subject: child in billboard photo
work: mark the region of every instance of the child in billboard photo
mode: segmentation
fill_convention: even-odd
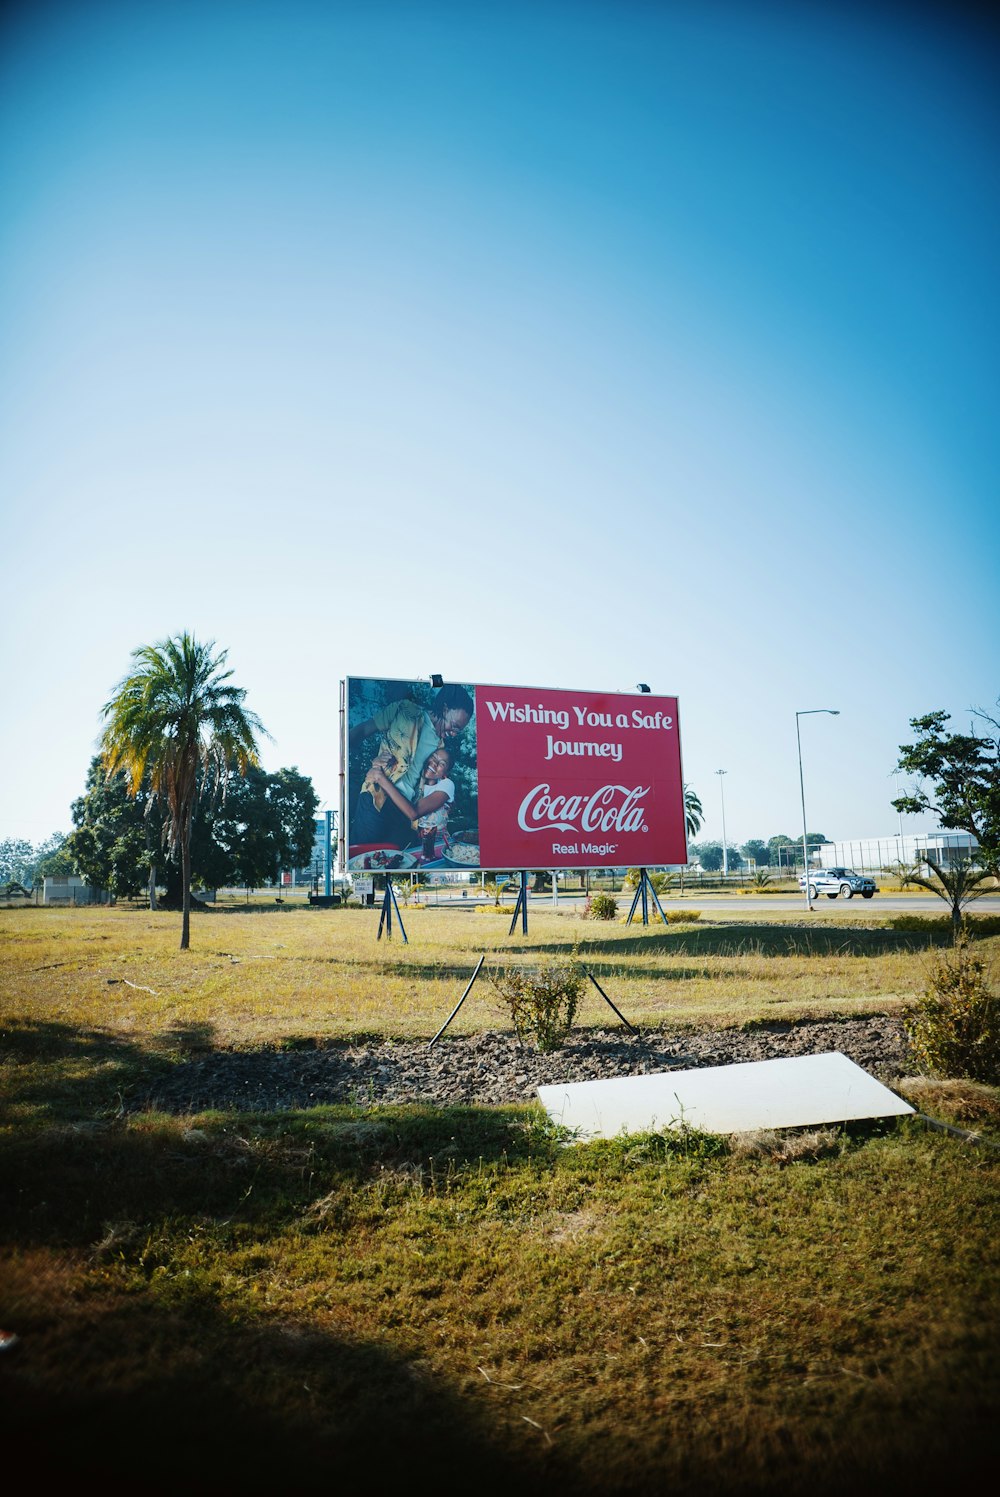
[[[448,749],[440,747],[429,756],[419,780],[416,799],[411,804],[380,768],[371,770],[375,781],[400,811],[410,819],[411,829],[416,831],[421,842],[423,861],[433,861],[436,856],[436,842],[447,826],[449,809],[455,798],[455,784],[448,776],[452,763],[452,756]]]
[[[404,847],[413,840],[412,824],[420,779],[430,757],[444,742],[462,735],[473,716],[474,704],[471,696],[461,685],[449,684],[438,689],[429,706],[423,706],[412,694],[384,695],[382,705],[350,729],[349,741],[351,748],[377,734],[380,744],[367,769],[350,818],[351,853],[357,847],[376,846]],[[390,688],[397,686],[405,693],[405,685],[389,682]]]

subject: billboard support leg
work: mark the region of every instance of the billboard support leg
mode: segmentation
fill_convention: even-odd
[[[479,974],[485,960],[485,952],[480,958],[469,982],[461,998],[449,1017],[429,1042],[428,1048],[434,1045],[447,1028],[458,1013],[462,1005],[469,994]]]
[[[649,893],[664,924],[666,927],[669,923],[660,903],[658,896],[651,880],[648,880]]]
[[[522,921],[522,933],[526,935],[528,931],[527,908],[527,898],[528,892],[527,885],[528,875],[526,871],[520,871],[520,887],[508,935],[513,935],[519,913]]]
[[[648,900],[650,896],[665,926],[668,923],[647,870],[644,866],[639,870],[640,876],[639,883],[634,896],[628,917],[625,923],[630,925],[640,899],[642,906],[642,922],[645,927],[649,925],[649,913]]]
[[[394,908],[397,921],[404,944],[408,944],[408,940],[392,885],[391,877],[386,873],[385,878],[385,887],[379,924],[377,939],[381,939],[384,925],[387,939],[392,939],[392,913]]]
[[[638,1035],[639,1031],[635,1029],[623,1015],[613,1002],[604,991],[593,975],[588,969],[584,968],[586,975],[595,987],[601,996],[625,1026],[633,1033]]]

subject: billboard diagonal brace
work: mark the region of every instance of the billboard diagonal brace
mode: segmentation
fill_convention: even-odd
[[[624,1016],[613,1002],[604,991],[593,975],[588,969],[584,968],[584,971],[601,996],[625,1026],[634,1034],[638,1036],[639,1032]]]
[[[485,952],[480,958],[469,982],[461,998],[449,1017],[430,1041],[428,1048],[434,1045],[456,1016],[472,988],[479,974],[485,960]]]
[[[403,923],[390,876],[385,874],[385,886],[379,924],[377,940],[381,939],[384,925],[387,939],[392,939],[392,914],[394,910],[404,944],[408,944],[408,940]]]
[[[392,883],[391,879],[387,874],[386,879],[386,885],[389,892],[397,920],[404,944],[408,944],[408,938],[406,933],[398,903]]]
[[[640,869],[640,879],[631,906],[628,917],[626,921],[626,926],[630,925],[642,892],[643,886],[643,880],[645,876],[645,869]]]
[[[508,932],[508,936],[513,934],[520,914],[522,921],[522,933],[527,934],[528,927],[527,920],[527,872],[522,871],[519,876],[520,882],[518,897],[516,902],[510,927]]]
[[[666,927],[669,923],[663,911],[654,886],[651,880],[649,882],[649,891],[658,912]]]

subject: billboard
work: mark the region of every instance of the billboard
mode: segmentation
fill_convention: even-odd
[[[546,869],[675,864],[687,861],[677,699],[650,695],[449,683],[436,689],[424,682],[353,677],[346,680],[344,748],[347,869]]]

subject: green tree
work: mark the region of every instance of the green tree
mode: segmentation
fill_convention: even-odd
[[[8,838],[0,842],[0,883],[5,885],[12,882],[30,888],[36,859],[35,851],[32,843],[28,839]]]
[[[151,868],[155,866],[155,849],[160,837],[161,821],[145,780],[134,796],[130,795],[124,772],[107,775],[100,755],[90,763],[84,794],[71,805],[74,828],[66,845],[76,868],[91,885],[108,890],[115,897],[130,897],[141,892],[148,882]]]
[[[29,889],[35,881],[45,875],[65,875],[74,871],[72,863],[63,850],[66,837],[62,832],[55,832],[36,846],[26,839],[6,839],[0,843],[0,886],[13,882]]]
[[[251,767],[245,776],[231,776],[224,801],[200,780],[191,833],[191,884],[211,888],[240,883],[253,888],[273,877],[278,867],[303,866],[311,855],[317,797],[310,779],[293,768],[270,773]],[[134,798],[129,793],[124,772],[107,777],[99,755],[90,766],[85,794],[72,805],[75,830],[67,841],[75,866],[91,884],[107,889],[117,897],[131,897],[142,891],[156,862],[162,823],[161,810],[145,781]],[[180,864],[165,856],[160,867],[165,885],[164,908],[182,908]]]
[[[702,868],[706,872],[715,872],[721,870],[723,865],[723,852],[721,844],[717,842],[702,843],[691,849],[697,856]]]
[[[319,801],[310,779],[293,768],[280,770],[272,775],[252,766],[242,777],[231,779],[226,798],[211,815],[212,839],[228,859],[231,872],[224,881],[241,884],[247,888],[256,887],[275,876],[279,868],[300,867],[308,863],[311,857],[315,833],[314,817]]]
[[[969,860],[961,859],[949,865],[941,865],[929,855],[923,852],[920,860],[930,871],[929,875],[911,872],[908,881],[941,897],[950,906],[953,940],[957,944],[961,938],[964,907],[972,901],[994,891],[993,876],[986,870],[974,866]]]
[[[759,839],[752,839],[743,844],[742,851],[745,857],[759,867],[763,867],[769,863],[769,850],[767,844]]]
[[[987,729],[985,735],[950,733],[945,729],[951,715],[941,710],[910,720],[910,726],[920,735],[914,743],[901,746],[897,769],[929,781],[892,801],[893,808],[907,815],[934,811],[944,829],[965,830],[979,841],[978,861],[990,872],[1000,875],[1000,723],[978,708],[972,713]]]
[[[696,836],[700,829],[703,822],[703,808],[700,799],[690,786],[685,784],[683,788],[686,829],[687,837],[692,838]]]
[[[76,872],[72,858],[66,846],[67,839],[64,833],[55,833],[35,849],[36,859],[34,874],[34,881],[47,877],[65,877]]]
[[[180,950],[188,949],[190,941],[191,841],[192,822],[199,789],[199,772],[223,790],[232,768],[241,773],[257,762],[257,735],[264,731],[258,718],[244,707],[245,690],[228,684],[233,671],[223,670],[228,652],[214,653],[214,641],[202,645],[186,632],[153,645],[140,647],[132,653],[133,669],[123,678],[103,710],[105,725],[101,741],[101,756],[108,774],[125,771],[129,795],[137,795],[148,775],[149,790],[165,807],[164,835],[170,852],[179,852],[182,877],[182,924]]]

